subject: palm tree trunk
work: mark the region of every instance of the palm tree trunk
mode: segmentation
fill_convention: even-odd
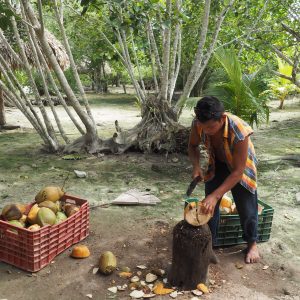
[[[0,89],[0,126],[2,126],[6,124],[5,110],[4,105],[4,96],[3,91],[4,90]],[[0,71],[0,79],[1,81],[1,76],[2,76]]]

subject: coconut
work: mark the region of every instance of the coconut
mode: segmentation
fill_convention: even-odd
[[[196,226],[200,226],[205,224],[209,221],[212,216],[210,214],[206,214],[202,212],[202,203],[191,202],[190,204],[189,202],[184,211],[184,217],[187,222],[191,225]]]
[[[44,201],[50,201],[55,202],[61,199],[64,194],[64,193],[60,187],[54,186],[50,186],[44,188],[36,195],[35,200],[38,203],[40,203]]]
[[[31,231],[36,231],[40,229],[41,228],[40,225],[36,224],[29,226],[27,229]]]
[[[20,222],[25,225],[27,218],[27,216],[23,214],[21,218],[19,219],[19,223]]]
[[[21,218],[23,214],[19,207],[15,204],[9,204],[3,207],[1,215],[3,216],[4,220],[10,221],[13,220],[17,220]]]
[[[64,210],[67,217],[70,217],[71,216],[80,210],[80,208],[73,204],[68,203],[64,205]]]
[[[101,254],[99,262],[99,268],[100,272],[106,275],[110,274],[115,270],[117,265],[117,261],[115,256],[112,252],[108,251],[106,251]]]
[[[41,208],[42,207],[46,207],[52,210],[54,213],[55,214],[58,212],[58,208],[56,204],[57,203],[55,203],[51,201],[47,200],[48,201],[44,201],[38,204],[40,205],[37,205]]]
[[[46,207],[41,207],[43,208],[40,208],[37,214],[37,224],[38,224],[42,227],[47,225],[51,225],[55,224],[56,218],[56,216],[52,210]]]
[[[57,212],[56,215],[56,219],[55,224],[58,224],[66,220],[67,218],[67,216],[62,212]]]
[[[37,205],[39,204],[34,204],[31,208],[27,216],[27,221],[31,224],[36,224],[37,214],[40,209],[41,208]]]
[[[19,227],[23,228],[24,226],[24,224],[23,224],[17,220],[11,220],[7,222],[10,224],[18,227]]]

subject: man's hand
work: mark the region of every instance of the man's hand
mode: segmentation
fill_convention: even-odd
[[[203,178],[200,168],[194,168],[193,171],[192,175],[192,179],[194,179],[199,176],[201,177],[201,181],[203,181]]]
[[[210,194],[203,200],[202,201],[201,208],[201,212],[205,214],[211,214],[209,215],[213,216],[215,207],[218,201],[218,199],[215,195],[211,194]]]

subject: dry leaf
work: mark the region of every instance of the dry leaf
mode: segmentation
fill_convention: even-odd
[[[267,265],[266,265],[261,269],[266,270],[270,267]]]

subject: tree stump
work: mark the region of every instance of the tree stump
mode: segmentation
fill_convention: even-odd
[[[198,283],[206,283],[209,263],[213,263],[216,264],[218,261],[212,249],[212,241],[210,229],[207,224],[197,227],[188,224],[184,219],[173,228],[173,252],[172,265],[168,277],[168,282],[173,286],[187,290],[196,289]]]

